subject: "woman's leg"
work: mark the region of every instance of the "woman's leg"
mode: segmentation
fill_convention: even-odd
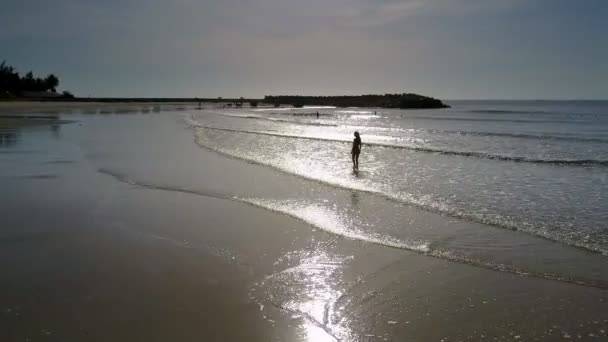
[[[352,160],[353,164],[353,168],[356,168],[356,164],[355,153],[351,153]]]
[[[358,167],[359,161],[358,163],[359,157],[359,153],[356,153],[355,158],[355,168],[358,169]]]

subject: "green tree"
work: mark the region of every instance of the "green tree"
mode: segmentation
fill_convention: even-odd
[[[49,90],[49,89],[54,92],[55,92],[59,84],[59,79],[53,74],[51,74],[47,76],[44,81],[46,88],[45,90]]]

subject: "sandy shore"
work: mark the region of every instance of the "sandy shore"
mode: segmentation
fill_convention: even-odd
[[[37,106],[6,107],[0,102],[0,113],[59,113],[59,118],[75,122],[58,125],[27,126],[14,121],[3,127],[0,149],[0,215],[3,223],[0,229],[0,336],[2,341],[242,341],[354,341],[569,340],[600,340],[608,336],[608,290],[490,270],[328,233],[294,218],[243,203],[235,197],[320,196],[335,189],[213,153],[196,145],[191,128],[184,124],[182,112],[142,115],[79,115],[117,110],[114,104],[86,107]],[[372,194],[344,194],[345,200],[373,201]]]
[[[149,112],[157,112],[171,110],[179,110],[194,109],[198,108],[198,104],[191,102],[113,102],[109,103],[95,102],[61,102],[11,101],[0,101],[0,115],[31,114],[37,114],[54,115],[70,113],[105,114],[109,114],[114,113],[119,114]],[[216,106],[216,104],[203,104],[209,106]]]

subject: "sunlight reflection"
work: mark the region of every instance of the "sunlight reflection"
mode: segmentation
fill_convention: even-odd
[[[360,120],[377,119],[380,117],[376,115],[352,115],[351,114],[350,119]]]
[[[345,315],[344,307],[347,303],[347,297],[343,295],[343,267],[352,257],[332,254],[319,250],[319,246],[315,244],[314,248],[288,253],[277,262],[287,261],[292,266],[270,275],[265,280],[255,291],[254,295],[258,301],[262,300],[262,309],[265,303],[269,303],[290,314],[297,322],[297,332],[298,340],[305,341],[347,341],[352,339],[352,333],[350,329],[350,319]]]
[[[304,340],[312,342],[326,342],[324,341],[332,342],[339,341],[330,335],[323,329],[313,324],[307,323],[303,323],[302,327],[305,336],[302,336]]]
[[[329,341],[342,340],[350,335],[347,319],[340,314],[339,303],[343,298],[339,285],[342,277],[342,266],[348,258],[336,256],[331,256],[326,253],[319,253],[301,260],[300,264],[281,272],[283,276],[291,281],[291,287],[296,290],[288,301],[284,303],[284,307],[302,318],[303,322],[301,327],[307,341]]]

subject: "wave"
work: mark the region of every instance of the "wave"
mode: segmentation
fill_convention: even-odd
[[[184,188],[181,188],[173,186],[155,184],[147,182],[136,181],[123,174],[106,169],[101,168],[96,171],[102,174],[108,175],[121,182],[136,186],[142,187],[150,189],[159,190],[178,192],[200,196],[218,199],[228,200],[232,199],[231,197],[224,195],[212,192],[206,192]]]
[[[487,132],[473,131],[462,131],[440,130],[434,130],[430,129],[425,131],[440,133],[448,133],[455,134],[476,136],[499,137],[509,137],[525,139],[551,140],[560,141],[586,142],[599,143],[608,143],[608,139],[596,138],[573,137],[569,137],[552,135],[540,135],[520,133]]]
[[[287,116],[300,116],[304,117],[305,116],[316,117],[318,113],[314,112],[305,113],[301,112],[290,112],[288,113],[284,112],[280,112],[278,113],[269,113],[271,114]],[[330,113],[319,113],[319,116],[322,117],[322,116],[329,117],[333,117],[334,115]]]
[[[76,163],[76,161],[70,160],[52,160],[50,161],[45,162],[42,164],[71,164]]]
[[[482,122],[501,122],[524,123],[558,123],[581,124],[596,124],[596,120],[569,120],[547,119],[533,119],[529,120],[517,119],[510,119],[488,118],[474,118],[452,117],[444,117],[422,116],[401,116],[402,119],[432,120],[443,121],[459,121]]]
[[[44,152],[40,150],[0,150],[0,154],[40,154]]]
[[[285,116],[300,116],[304,117],[307,116],[316,117],[318,112],[293,112],[279,111],[281,112],[270,113],[266,112],[265,114]],[[212,111],[207,111],[210,113],[227,116],[247,118],[249,117],[258,118],[268,118],[260,115],[252,114],[238,114],[218,112]],[[318,116],[333,117],[334,115],[330,113],[319,113]]]
[[[12,177],[13,179],[28,180],[38,179],[39,180],[54,179],[59,178],[61,177],[57,174],[34,174],[30,175],[20,175]]]
[[[470,131],[458,130],[429,129],[425,128],[402,128],[388,127],[368,126],[342,125],[341,128],[349,128],[355,130],[368,130],[375,131],[375,130],[391,132],[414,133],[421,132],[445,134],[453,134],[467,136],[496,137],[508,137],[525,139],[540,140],[570,141],[575,142],[598,143],[608,143],[608,139],[604,138],[579,137],[577,136],[566,136],[546,134],[513,133],[505,132]]]
[[[372,142],[367,142],[363,145],[386,148],[403,149],[412,151],[430,153],[468,157],[472,157],[484,159],[523,163],[544,164],[562,166],[608,166],[608,160],[586,159],[543,159],[515,156],[510,156],[486,153],[487,152],[446,150],[436,148],[391,144]],[[302,136],[264,131],[241,130],[208,126],[199,126],[199,128],[231,132],[263,135],[289,138],[346,143],[351,144],[350,140],[346,140],[318,137]]]
[[[240,201],[275,212],[283,213],[306,222],[311,225],[333,234],[349,238],[355,240],[359,240],[394,248],[411,250],[421,252],[428,252],[430,243],[425,241],[409,241],[386,237],[378,236],[373,234],[360,232],[345,226],[333,215],[322,208],[313,205],[301,206],[291,204],[287,201],[282,201],[281,205],[273,201],[252,198],[236,198]],[[323,211],[320,215],[319,211]]]
[[[440,133],[455,134],[467,136],[496,137],[507,137],[524,139],[539,140],[567,141],[574,142],[603,143],[608,143],[608,139],[600,138],[572,137],[546,134],[533,134],[519,133],[497,132],[473,131],[452,130],[430,129],[419,128],[415,129],[390,128],[384,127],[364,126],[346,125],[342,125],[318,122],[305,122],[279,118],[271,118],[253,115],[229,114],[225,113],[213,113],[220,115],[239,118],[252,119],[266,121],[286,123],[307,126],[340,127],[358,129],[384,130],[404,132],[409,132],[413,131],[435,133]]]
[[[387,129],[391,131],[407,132],[414,131],[422,132],[455,134],[467,136],[494,137],[500,137],[524,139],[539,140],[565,141],[578,142],[597,143],[604,144],[608,143],[608,139],[598,138],[572,137],[544,134],[541,135],[537,134],[515,133],[499,132],[465,131],[452,130],[430,129],[421,128],[413,129],[391,128],[384,127],[364,126],[342,125],[319,122],[306,122],[277,118],[271,118],[254,115],[228,114],[221,113],[215,113],[215,114],[232,117],[265,121],[278,122],[303,126],[341,127],[346,128],[380,130]]]
[[[325,123],[319,122],[307,122],[297,121],[285,119],[278,118],[256,117],[258,118],[249,117],[248,118],[261,120],[266,121],[285,123],[298,125],[311,126],[337,127],[338,125],[336,124]]]
[[[366,115],[372,114],[376,111],[357,110],[339,110],[335,112],[338,113],[343,114],[347,114]]]
[[[580,142],[599,143],[608,143],[608,139],[600,138],[571,137],[545,134],[540,135],[536,134],[517,133],[497,132],[471,131],[453,130],[429,129],[420,128],[414,129],[408,129],[366,126],[342,125],[318,122],[305,122],[279,118],[271,118],[254,115],[248,115],[220,113],[215,112],[215,114],[232,117],[258,120],[285,123],[306,126],[340,127],[358,129],[384,130],[404,132],[416,131],[420,132],[439,133],[456,134],[466,136],[497,137],[506,137],[536,140],[544,140]]]
[[[608,249],[604,246],[588,242],[569,236],[559,236],[557,237],[544,227],[538,227],[531,223],[503,216],[490,214],[478,214],[464,211],[441,202],[434,201],[424,197],[420,198],[406,193],[396,193],[388,191],[384,191],[358,183],[346,182],[342,178],[320,179],[274,163],[255,159],[246,154],[245,155],[224,150],[220,148],[211,146],[204,142],[198,132],[196,141],[200,146],[225,156],[269,167],[295,176],[340,188],[359,191],[378,195],[396,202],[414,206],[427,211],[438,213],[465,220],[514,231],[521,231],[538,237],[568,245],[592,252],[608,255]]]
[[[253,114],[234,114],[215,112],[211,112],[214,114],[235,118],[250,119],[265,121],[286,123],[309,126],[319,126],[336,127],[339,125],[335,124],[317,122],[308,122],[296,121],[287,119],[266,117]],[[319,114],[322,116],[327,114]]]
[[[579,116],[590,116],[597,117],[600,115],[593,113],[575,113],[557,112],[537,110],[507,110],[485,109],[477,109],[473,110],[467,110],[463,112],[476,113],[502,114],[547,114],[558,115]]]
[[[473,258],[459,254],[456,250],[434,249],[429,241],[410,241],[364,233],[343,225],[335,220],[331,220],[332,215],[316,215],[314,210],[319,208],[312,205],[312,212],[308,210],[311,206],[304,206],[292,205],[283,200],[279,206],[276,201],[251,198],[243,198],[236,196],[229,196],[208,192],[172,186],[155,184],[148,182],[136,181],[123,174],[106,169],[100,168],[98,172],[112,177],[120,182],[148,189],[184,193],[211,198],[234,201],[250,205],[291,217],[331,234],[347,238],[392,248],[406,250],[437,258],[508,273],[570,283],[578,285],[608,289],[608,284],[600,281],[574,278],[553,273],[537,272],[495,262]],[[323,218],[329,217],[329,220]]]
[[[534,114],[532,113],[539,114],[553,114],[555,113],[544,111],[529,111],[509,110],[503,110],[483,109],[478,109],[474,110],[468,110],[464,112],[477,113],[502,113],[511,114],[509,113],[516,114]]]
[[[355,129],[369,129],[373,130],[378,129],[387,129],[391,131],[399,131],[403,132],[414,131],[422,131],[432,133],[441,133],[487,137],[507,137],[525,139],[530,139],[579,142],[602,143],[608,143],[608,139],[600,138],[571,137],[543,134],[535,134],[496,132],[472,131],[449,130],[431,129],[425,129],[421,128],[415,129],[388,128],[384,127],[362,126],[342,125],[318,122],[308,122],[296,121],[279,118],[271,118],[254,115],[248,115],[216,113],[215,114],[232,117],[258,120],[293,124],[305,126],[341,127],[347,128],[351,127]]]

